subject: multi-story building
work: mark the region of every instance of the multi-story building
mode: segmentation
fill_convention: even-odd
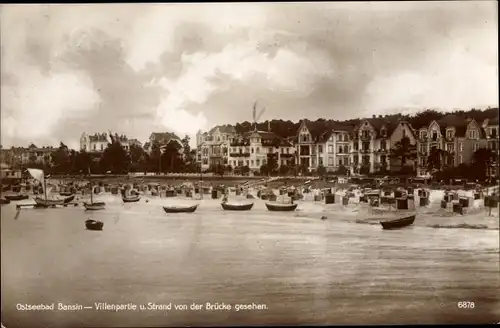
[[[129,150],[129,141],[127,137],[123,135],[114,134],[111,136],[107,133],[102,133],[88,134],[83,132],[80,138],[80,149],[90,153],[102,153],[107,147],[111,142],[111,137],[117,140],[121,143],[125,150]]]
[[[418,135],[417,149],[418,161],[417,175],[424,175],[428,174],[428,160],[433,148],[440,150],[440,157],[441,168],[457,166],[463,163],[470,163],[473,158],[474,152],[479,149],[487,146],[484,129],[473,119],[468,118],[464,119],[454,115],[447,115],[439,120],[430,122],[428,126],[419,127],[417,131]]]
[[[290,141],[277,135],[270,131],[259,131],[255,130],[242,135],[234,136],[230,142],[229,147],[229,164],[234,168],[248,166],[250,170],[256,172],[260,170],[262,165],[268,164],[271,156],[273,156],[277,166],[289,165],[290,166],[295,164],[296,149]]]
[[[166,147],[170,142],[175,142],[179,146],[179,150],[181,153],[183,149],[183,145],[181,140],[175,133],[167,132],[153,132],[150,136],[148,140],[144,145],[144,147],[143,147],[146,152],[150,154],[152,152],[154,143],[158,143],[158,145],[162,148]]]
[[[396,126],[396,124],[383,118],[374,118],[368,119],[363,119],[354,129],[352,134],[351,149],[351,174],[361,174],[372,173],[389,169],[390,138]]]
[[[380,154],[380,163],[387,162],[387,169],[394,172],[403,170],[404,166],[411,168],[413,171],[417,166],[417,159],[410,156],[405,157],[403,164],[402,162],[403,158],[392,157],[387,161],[391,151],[397,148],[399,143],[402,143],[403,139],[407,138],[408,144],[401,147],[406,147],[406,155],[410,155],[414,151],[416,151],[417,143],[417,138],[415,130],[412,127],[407,121],[399,121],[398,123],[392,132],[389,139],[388,148],[383,148],[383,142],[377,152]]]
[[[325,166],[325,147],[332,134],[333,129],[332,125],[327,121],[316,121],[314,122],[304,119],[300,123],[297,133],[297,164],[301,166],[309,168],[309,170],[317,169],[318,166]]]
[[[230,125],[219,125],[221,126],[216,126],[207,132],[198,131],[196,138],[197,146],[197,162],[201,163],[201,168],[205,170],[211,167],[219,165],[229,165],[229,149],[231,140],[235,137],[236,131],[234,127]]]
[[[21,155],[21,164],[27,164],[34,163],[39,164],[50,165],[52,161],[52,153],[58,148],[50,147],[52,146],[44,147],[38,147],[34,144],[30,144],[30,146],[22,150]]]
[[[492,163],[492,166],[488,175],[498,177],[499,175],[498,161],[500,157],[499,121],[498,115],[496,118],[490,119],[492,120],[487,119],[483,122],[482,127],[484,129],[487,142],[487,147],[492,150],[494,155]]]
[[[328,127],[326,132],[319,137],[316,148],[317,160],[313,158],[313,162],[317,162],[318,166],[324,166],[328,172],[333,172],[337,171],[343,167],[347,170],[349,168],[350,154],[350,134],[354,127],[333,123]]]

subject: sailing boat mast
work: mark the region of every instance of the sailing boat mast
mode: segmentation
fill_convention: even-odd
[[[45,201],[47,201],[47,189],[46,185],[47,187],[46,181],[46,177],[44,177],[44,193]]]

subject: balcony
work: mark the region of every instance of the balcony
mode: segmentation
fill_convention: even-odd
[[[283,153],[281,153],[280,156],[282,158],[291,158],[295,157],[295,154]]]
[[[377,150],[374,151],[377,153],[387,153],[388,151],[388,149],[386,148],[381,148]]]
[[[250,153],[246,152],[244,153],[230,153],[230,157],[250,157]]]
[[[370,153],[371,152],[370,149],[361,149],[360,152],[363,153]]]
[[[370,141],[371,140],[371,136],[369,135],[362,135],[361,137],[360,135],[360,140],[366,141]]]

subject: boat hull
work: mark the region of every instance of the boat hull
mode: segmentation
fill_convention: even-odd
[[[70,196],[73,194],[70,192],[60,192],[59,194],[62,196]]]
[[[104,223],[100,221],[92,220],[86,220],[85,223],[86,228],[89,230],[99,231],[103,229],[103,227]]]
[[[0,198],[0,205],[9,204],[10,204],[10,200],[2,198]]]
[[[6,198],[5,199],[10,201],[14,201],[25,200],[29,198],[29,196],[27,195],[8,195],[4,197]]]
[[[133,196],[131,197],[122,197],[123,202],[126,203],[138,202],[141,198],[140,196]]]
[[[387,221],[381,221],[380,224],[381,224],[383,229],[386,230],[397,229],[405,227],[413,224],[415,219],[415,215],[410,215],[412,216],[404,217],[399,219]]]
[[[283,212],[288,211],[295,211],[298,205],[299,204],[274,204],[266,203],[265,205],[269,211],[279,211]]]
[[[94,203],[85,203],[83,204],[86,210],[101,210],[105,209],[105,203],[103,202],[98,202]]]
[[[193,205],[195,206],[183,207],[173,207],[163,206],[164,211],[167,213],[191,213],[195,212],[198,206],[199,205]]]
[[[65,201],[64,199],[55,199],[57,200],[51,199],[47,199],[47,200],[40,197],[35,197],[34,199],[37,205],[42,206],[51,206],[62,205],[66,202]]]
[[[244,211],[251,210],[254,204],[253,203],[247,204],[235,204],[221,203],[221,205],[224,210],[233,211]]]

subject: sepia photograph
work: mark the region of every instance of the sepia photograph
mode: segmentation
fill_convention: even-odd
[[[337,325],[491,324],[500,323],[499,142],[498,1],[408,1],[38,4],[0,4],[1,84],[0,95],[1,327],[132,327]]]

